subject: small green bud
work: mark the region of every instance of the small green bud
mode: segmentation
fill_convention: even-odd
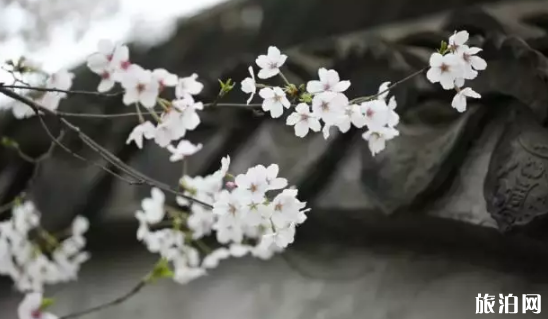
[[[312,101],[312,95],[309,93],[305,92],[300,95],[299,101],[303,103],[311,103]]]
[[[6,147],[14,148],[18,148],[18,143],[14,140],[10,138],[6,137],[2,137],[1,142],[2,145]]]
[[[443,55],[449,50],[448,45],[449,44],[445,41],[441,41],[440,50],[439,48],[438,52]]]
[[[161,258],[155,266],[151,273],[147,276],[146,280],[152,282],[158,279],[167,278],[172,278],[174,275],[173,271],[170,269],[168,260],[164,258]]]
[[[43,298],[41,304],[39,308],[40,311],[44,311],[45,310],[51,306],[55,303],[55,300],[52,298]]]
[[[225,95],[231,91],[235,86],[235,84],[230,78],[224,82],[221,80],[220,79],[218,80],[220,84],[221,88],[219,94],[221,97]]]

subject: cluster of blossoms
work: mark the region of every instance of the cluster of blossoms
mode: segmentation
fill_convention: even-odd
[[[485,70],[487,66],[486,61],[477,55],[482,49],[475,47],[470,47],[466,44],[469,38],[469,33],[466,31],[455,32],[449,39],[448,47],[441,52],[432,54],[429,61],[430,67],[426,75],[428,80],[433,83],[438,83],[446,90],[450,90],[455,89],[457,93],[453,99],[451,106],[460,112],[466,111],[467,102],[466,98],[480,98],[481,96],[470,88],[463,88],[466,80],[472,80],[478,76],[478,71]]]
[[[298,191],[288,187],[288,180],[278,177],[279,169],[275,163],[269,166],[258,165],[237,176],[229,175],[230,157],[222,158],[221,168],[212,175],[192,177],[185,175],[180,180],[180,187],[185,196],[177,196],[175,206],[167,205],[165,195],[159,188],[152,188],[151,197],[142,200],[141,207],[135,215],[139,223],[137,238],[152,252],[161,255],[161,270],[181,284],[202,276],[224,259],[249,255],[266,260],[293,243],[297,226],[306,221],[307,205],[297,199]],[[390,82],[382,83],[376,94],[350,100],[345,93],[351,85],[350,81],[341,80],[337,71],[324,68],[318,70],[318,79],[298,86],[289,82],[280,69],[288,57],[275,47],[269,47],[267,54],[259,56],[255,61],[259,69],[257,78],[264,80],[279,76],[284,86],[275,86],[257,83],[253,67],[249,67],[250,76],[241,82],[241,90],[249,95],[248,106],[257,93],[262,99],[261,108],[273,118],[282,118],[286,109],[290,109],[285,119],[286,124],[293,127],[296,136],[303,138],[310,132],[322,132],[324,138],[328,139],[333,127],[345,134],[353,127],[366,130],[362,134],[373,156],[385,149],[387,141],[399,135],[397,128],[400,119],[395,110],[397,103],[393,96],[389,98]],[[87,67],[102,78],[96,90],[100,93],[111,91],[117,83],[123,88],[123,104],[135,106],[139,121],[126,140],[142,149],[144,140],[151,140],[171,153],[170,161],[180,161],[203,148],[184,139],[187,131],[195,130],[201,122],[197,112],[205,107],[194,98],[204,89],[196,74],[181,78],[163,69],[148,70],[130,62],[128,47],[103,40],[98,43],[98,51],[88,57]],[[11,220],[0,223],[0,274],[9,275],[19,290],[29,292],[18,309],[19,319],[54,319],[58,317],[44,311],[43,286],[76,279],[79,268],[89,257],[83,250],[85,243],[83,235],[88,230],[88,221],[81,216],[74,220],[70,237],[60,241],[39,226],[39,214],[31,202],[14,207]],[[481,98],[470,88],[464,88],[465,80],[474,79],[487,63],[476,55],[481,49],[467,46],[468,32],[462,31],[450,36],[448,46],[431,55],[427,79],[433,83],[440,83],[445,90],[455,89],[457,93],[451,104],[460,112],[466,111],[466,97]],[[42,93],[35,98],[42,106],[54,111],[67,93],[61,91],[71,89],[73,74],[61,71],[48,77],[44,86],[54,91]],[[17,103],[10,106],[15,117],[21,119],[35,114],[29,106]],[[168,87],[174,88],[175,99],[170,101],[160,97]],[[214,238],[218,244],[214,250],[204,243]],[[142,112],[152,117],[153,122],[146,120]],[[154,108],[159,105],[161,112]]]
[[[75,280],[82,263],[88,260],[89,256],[86,252],[82,251],[86,243],[84,235],[88,228],[88,221],[83,217],[76,217],[71,228],[71,236],[61,242],[40,227],[40,214],[32,203],[28,201],[13,208],[11,219],[0,223],[0,274],[10,276],[13,280],[18,291],[42,291],[45,284],[53,284]]]
[[[269,259],[277,252],[281,251],[294,241],[295,227],[306,220],[306,204],[297,200],[297,190],[286,188],[288,184],[286,179],[278,177],[278,166],[274,164],[267,167],[260,165],[250,168],[246,173],[233,177],[228,173],[230,157],[222,159],[222,166],[218,171],[205,177],[194,177],[184,176],[180,182],[186,194],[200,200],[215,203],[212,211],[181,197],[177,198],[178,208],[166,206],[164,193],[154,187],[151,197],[142,201],[142,209],[135,213],[140,225],[137,236],[146,246],[149,251],[160,254],[162,258],[172,263],[174,280],[182,284],[206,274],[208,269],[216,267],[221,260],[231,257],[241,257],[249,254],[262,259]],[[213,250],[203,244],[202,239],[213,234],[221,247]],[[152,231],[154,227],[165,225],[166,220],[169,227]],[[271,199],[267,198],[270,193],[278,193]]]
[[[320,68],[318,72],[319,80],[311,80],[305,85],[306,93],[287,81],[280,69],[287,60],[287,56],[283,54],[275,47],[270,47],[266,55],[261,55],[256,60],[256,64],[261,68],[257,75],[261,79],[267,79],[279,75],[286,83],[287,87],[271,86],[257,83],[252,66],[249,68],[250,76],[240,83],[243,92],[250,94],[248,105],[260,87],[259,95],[263,99],[262,108],[265,112],[270,112],[271,118],[280,118],[283,114],[285,109],[293,107],[287,95],[299,101],[292,113],[287,116],[285,124],[294,126],[295,136],[304,137],[311,131],[316,132],[322,131],[324,138],[329,138],[331,127],[337,127],[342,134],[348,132],[352,125],[358,128],[368,127],[361,137],[369,142],[369,147],[373,155],[384,149],[386,141],[400,134],[395,127],[399,121],[399,117],[394,110],[397,104],[393,96],[387,103],[388,87],[388,82],[382,84],[377,95],[360,103],[356,100],[350,101],[344,92],[351,86],[350,81],[345,80],[341,81],[337,71]]]
[[[74,74],[65,70],[61,70],[48,76],[43,86],[46,89],[65,90],[69,90],[72,85]],[[62,99],[66,98],[67,94],[63,92],[39,92],[39,96],[36,98],[36,102],[40,103],[40,105],[53,111],[57,110]],[[15,118],[22,119],[36,115],[35,111],[27,105],[22,103],[5,104],[4,108],[10,108]]]
[[[185,136],[187,131],[194,130],[201,123],[197,111],[203,109],[203,104],[194,100],[194,96],[200,93],[203,88],[203,84],[197,81],[198,76],[194,74],[188,77],[180,78],[164,69],[147,70],[136,64],[131,63],[129,57],[129,48],[125,45],[116,45],[107,40],[101,40],[98,44],[98,51],[88,57],[87,64],[90,70],[100,76],[101,80],[97,88],[98,92],[109,92],[118,82],[124,90],[123,103],[129,106],[134,104],[139,114],[140,124],[136,126],[130,134],[127,143],[134,142],[139,148],[143,148],[143,139],[153,139],[156,144],[172,153],[171,160],[176,161],[182,160],[186,156],[192,155],[201,149],[201,144],[195,145],[186,140],[180,140]],[[175,100],[170,101],[160,98],[161,93],[168,87],[174,87]],[[141,107],[152,116],[156,122],[146,121],[141,114]],[[161,105],[164,110],[159,116],[154,108],[157,104]],[[176,147],[171,143],[179,141]]]

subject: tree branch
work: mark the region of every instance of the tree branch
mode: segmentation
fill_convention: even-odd
[[[89,91],[77,90],[64,90],[52,88],[38,87],[27,85],[8,85],[1,83],[0,86],[4,88],[13,89],[21,89],[37,91],[42,92],[51,92],[64,93],[72,95],[89,95],[96,96],[111,97],[120,95],[124,93],[123,91],[111,93],[105,93]]]
[[[386,93],[403,83],[427,71],[429,67],[425,67],[421,69],[396,82],[395,82],[390,85],[384,90],[373,95],[362,97],[357,98],[350,101],[350,103],[356,103],[368,101],[375,99],[381,95]]]
[[[199,200],[187,195],[172,188],[168,185],[153,179],[129,166],[109,151],[100,145],[76,126],[57,113],[37,103],[32,100],[4,87],[0,87],[0,93],[1,93],[30,107],[36,112],[43,122],[41,111],[56,118],[68,129],[76,133],[83,142],[99,154],[103,159],[120,169],[133,178],[139,181],[142,180],[144,184],[158,188],[170,193],[174,194],[201,205],[212,210],[212,205]],[[66,150],[69,148],[57,144]],[[72,154],[73,152],[69,150]]]
[[[76,318],[84,316],[88,314],[106,309],[119,304],[129,299],[141,291],[145,286],[147,282],[145,279],[143,279],[127,293],[111,301],[98,306],[92,307],[85,310],[58,317],[61,319],[65,319]]]

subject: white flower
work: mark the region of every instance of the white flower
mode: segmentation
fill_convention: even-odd
[[[123,101],[124,105],[130,105],[136,103],[140,103],[147,108],[153,108],[156,104],[156,100],[158,96],[160,86],[157,80],[154,79],[152,74],[149,70],[145,70],[139,66],[133,65],[128,71],[124,78],[123,77],[122,85],[125,90]]]
[[[292,224],[302,224],[306,219],[305,211],[301,210],[306,206],[306,203],[301,202],[296,198],[297,194],[297,190],[291,189],[285,189],[282,193],[278,194],[272,201],[270,205],[273,209],[271,219],[273,224],[276,228],[276,230],[288,227]]]
[[[251,247],[246,245],[238,244],[231,244],[229,248],[229,252],[232,257],[238,257],[236,258],[242,257],[246,255],[251,252],[250,251]]]
[[[181,140],[177,146],[178,147],[173,147],[172,145],[168,145],[167,149],[172,153],[171,158],[170,156],[170,161],[173,162],[179,161],[183,159],[187,156],[193,155],[197,152],[202,149],[202,144],[199,144],[195,145],[190,142],[186,140]]]
[[[350,129],[351,125],[353,125],[358,128],[361,128],[366,125],[367,121],[366,117],[362,111],[362,106],[354,104],[352,105],[348,105],[345,109],[343,114],[337,124],[337,126],[342,133],[346,133]]]
[[[287,187],[288,183],[287,179],[279,177],[278,176],[279,170],[279,166],[276,164],[272,164],[266,168],[266,181],[268,185],[268,189],[271,190],[275,190],[282,189],[286,187]]]
[[[469,37],[469,33],[466,31],[459,31],[461,32],[456,32],[451,36],[450,36],[448,44],[450,49],[450,50],[454,51],[458,49],[468,41]]]
[[[390,116],[392,112],[383,100],[373,100],[364,102],[360,106],[361,110],[365,116],[365,122],[368,127],[381,127],[389,125],[390,126],[395,126],[389,124],[389,119],[394,116]]]
[[[276,118],[280,117],[283,113],[283,108],[289,108],[291,105],[285,94],[282,89],[278,87],[272,88],[264,88],[259,91],[259,94],[264,100],[262,104],[262,109],[265,111],[270,111],[271,118]]]
[[[348,98],[344,94],[340,93],[329,92],[326,92],[315,95],[312,102],[312,107],[313,113],[321,118],[326,124],[328,126],[336,125],[344,115],[344,111],[346,107],[349,103]]]
[[[259,165],[249,169],[245,174],[239,174],[235,179],[235,183],[237,186],[237,190],[238,194],[244,197],[248,197],[254,199],[258,201],[264,201],[264,197],[265,193],[269,190],[269,184],[267,180],[267,170],[263,165]]]
[[[258,74],[258,77],[262,79],[266,79],[270,78],[279,74],[280,72],[279,68],[284,64],[287,59],[286,55],[282,54],[278,48],[273,46],[269,46],[267,55],[261,55],[256,59],[256,63],[261,69]]]
[[[350,86],[350,81],[340,81],[340,78],[338,72],[334,70],[328,70],[325,68],[320,68],[318,72],[320,80],[309,81],[306,88],[309,93],[314,94],[325,92],[332,92],[341,93],[347,90]]]
[[[141,204],[143,211],[145,215],[144,216],[146,220],[149,224],[153,224],[158,223],[164,219],[165,213],[164,205],[165,199],[165,195],[160,189],[156,188],[152,188],[151,193],[151,198],[147,198],[143,199]]]
[[[182,99],[190,95],[196,95],[200,93],[203,89],[204,85],[197,81],[198,75],[193,73],[191,76],[187,77],[181,78],[175,88],[175,94],[178,99]]]
[[[468,97],[473,98],[481,98],[481,95],[476,92],[470,88],[465,88],[459,90],[454,97],[451,104],[453,108],[460,112],[464,112],[465,111],[467,106],[467,102],[466,98]]]
[[[231,161],[230,156],[226,155],[228,156],[222,158],[221,161],[221,167],[219,171],[222,177],[224,177],[228,172]]]
[[[463,65],[462,70],[462,77],[469,80],[474,79],[478,75],[478,71],[485,70],[487,65],[486,61],[480,57],[475,55],[483,49],[475,47],[469,47],[465,45],[461,45],[455,52],[455,54],[460,60]]]
[[[176,140],[177,138],[174,134],[173,130],[173,126],[168,125],[171,123],[173,123],[177,124],[177,122],[173,122],[169,121],[171,122],[165,122],[159,125],[155,128],[154,135],[154,140],[156,144],[163,148],[167,147],[171,142],[172,140]],[[184,129],[181,131],[186,132]]]
[[[254,72],[252,67],[250,65],[249,69],[249,72],[251,76],[244,79],[241,83],[241,88],[244,93],[250,94],[250,96],[247,102],[248,106],[251,101],[256,93],[256,84]]]
[[[187,220],[187,225],[192,232],[192,239],[198,239],[210,234],[214,223],[215,223],[215,216],[211,210],[203,208],[201,205],[192,205],[192,212]],[[177,201],[180,206],[184,201],[181,201],[182,197],[178,197]],[[200,196],[202,200],[204,196]]]
[[[175,269],[174,275],[174,279],[177,283],[182,284],[186,284],[193,280],[203,276],[207,274],[206,273],[205,269],[200,268],[180,267]]]
[[[135,127],[130,134],[126,142],[127,145],[133,141],[134,141],[138,148],[142,150],[143,142],[143,138],[150,139],[154,137],[156,129],[154,125],[149,121],[140,124]]]
[[[308,105],[304,103],[300,103],[295,107],[295,112],[289,115],[286,120],[286,125],[294,125],[295,135],[299,137],[304,137],[309,133],[309,129],[315,132],[319,132],[321,129],[321,125],[318,118],[313,114],[311,113]]]
[[[45,87],[49,89],[68,90],[71,88],[74,74],[65,70],[60,70],[49,77],[46,82]],[[67,95],[66,93],[58,92],[46,92],[37,102],[41,105],[51,110],[57,110],[59,104],[61,99],[65,98]]]
[[[399,135],[399,131],[393,128],[389,127],[370,127],[368,131],[363,134],[362,137],[369,142],[369,148],[373,156],[385,149],[386,145],[386,141],[391,139]]]
[[[200,119],[196,111],[199,110],[203,110],[203,102],[195,102],[193,98],[187,95],[185,98],[172,101],[173,106],[179,113],[180,120],[180,124],[184,129],[189,130],[194,130],[200,123]],[[173,114],[177,115],[177,111]]]
[[[72,227],[72,235],[75,236],[81,236],[86,232],[88,231],[89,227],[89,220],[86,218],[82,216],[78,216],[73,220]]]
[[[25,295],[24,299],[21,302],[18,307],[18,315],[19,319],[56,319],[59,317],[48,312],[44,312],[41,308],[42,302],[43,297],[41,292],[33,292]]]
[[[244,210],[241,200],[237,195],[224,190],[220,194],[218,199],[214,204],[213,213],[219,217],[213,227],[217,232],[216,236],[218,241],[223,244],[230,242],[240,243],[243,239],[243,231],[242,226]]]
[[[267,242],[271,241],[270,242],[280,248],[286,248],[290,244],[294,242],[295,233],[296,229],[294,223],[285,228],[277,229],[276,232],[271,233],[263,235],[263,240]]]
[[[209,254],[203,259],[202,263],[202,267],[208,269],[216,268],[218,266],[219,262],[225,259],[228,259],[231,255],[229,250],[225,248],[218,248]]]
[[[31,117],[37,114],[35,112],[32,108],[25,104],[17,102],[14,102],[11,108],[12,108],[12,112],[15,118],[18,119],[22,119],[30,117]]]
[[[160,86],[160,88],[169,87],[173,87],[177,85],[178,83],[178,77],[174,74],[171,73],[164,69],[159,68],[161,69],[157,69],[153,70],[152,75],[158,82]]]
[[[455,85],[454,83],[456,78],[460,76],[461,69],[458,59],[455,55],[450,53],[442,56],[441,54],[437,53],[433,53],[430,58],[430,68],[426,75],[429,81],[433,83],[439,82],[444,89],[448,90],[453,89]]]

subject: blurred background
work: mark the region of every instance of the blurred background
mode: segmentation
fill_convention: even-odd
[[[396,81],[427,65],[429,54],[456,30],[467,29],[489,66],[471,85],[484,96],[461,115],[450,108],[451,95],[419,77],[396,90],[401,136],[391,141],[384,152],[372,158],[358,130],[324,140],[320,134],[298,139],[284,122],[244,110],[222,109],[202,112],[202,125],[188,136],[193,143],[204,143],[204,149],[188,160],[189,175],[205,175],[218,169],[221,157],[229,154],[233,161],[231,171],[242,172],[252,165],[279,163],[281,174],[299,189],[299,197],[313,207],[308,221],[298,231],[296,243],[287,252],[266,262],[250,258],[225,261],[206,277],[184,286],[167,281],[156,283],[123,304],[85,317],[90,319],[253,318],[339,318],[404,319],[473,318],[477,294],[543,294],[548,292],[545,269],[548,263],[545,232],[548,209],[548,158],[539,147],[548,147],[548,135],[545,131],[547,108],[548,1],[408,0],[155,0],[0,0],[0,60],[13,59],[23,55],[50,72],[66,67],[76,73],[74,89],[95,91],[99,79],[82,65],[100,38],[129,43],[132,61],[148,68],[164,68],[183,77],[196,72],[207,85],[199,100],[212,102],[218,91],[217,79],[241,79],[247,76],[247,67],[272,44],[289,56],[285,73],[293,83],[303,83],[315,77],[318,67],[333,68],[352,83],[349,96],[373,94],[383,81]],[[135,238],[137,224],[133,215],[150,188],[128,185],[58,149],[39,166],[22,160],[11,148],[0,148],[0,204],[6,203],[25,190],[43,213],[43,225],[50,230],[66,227],[77,214],[86,215],[92,222],[89,238],[92,258],[83,268],[78,282],[49,288],[57,302],[52,310],[61,315],[106,302],[127,292],[155,264],[155,258]],[[136,168],[161,181],[175,185],[182,169],[168,161],[168,154],[149,142],[142,152],[124,142],[138,119],[79,119],[74,121],[90,136]],[[16,122],[9,112],[0,112],[0,135],[15,139],[26,153],[35,157],[47,151],[50,141],[36,118]],[[125,108],[119,98],[74,96],[62,102],[60,110],[87,113],[120,113]],[[0,318],[16,318],[15,308],[21,297],[7,278],[0,278]],[[100,161],[97,155],[68,133],[64,141],[85,158]],[[226,102],[242,102],[246,97],[237,89],[226,97]],[[528,193],[516,199],[519,184],[531,185]],[[530,171],[541,172],[533,181]],[[533,314],[518,314],[519,318],[530,318]],[[1,72],[0,82],[10,78]]]

